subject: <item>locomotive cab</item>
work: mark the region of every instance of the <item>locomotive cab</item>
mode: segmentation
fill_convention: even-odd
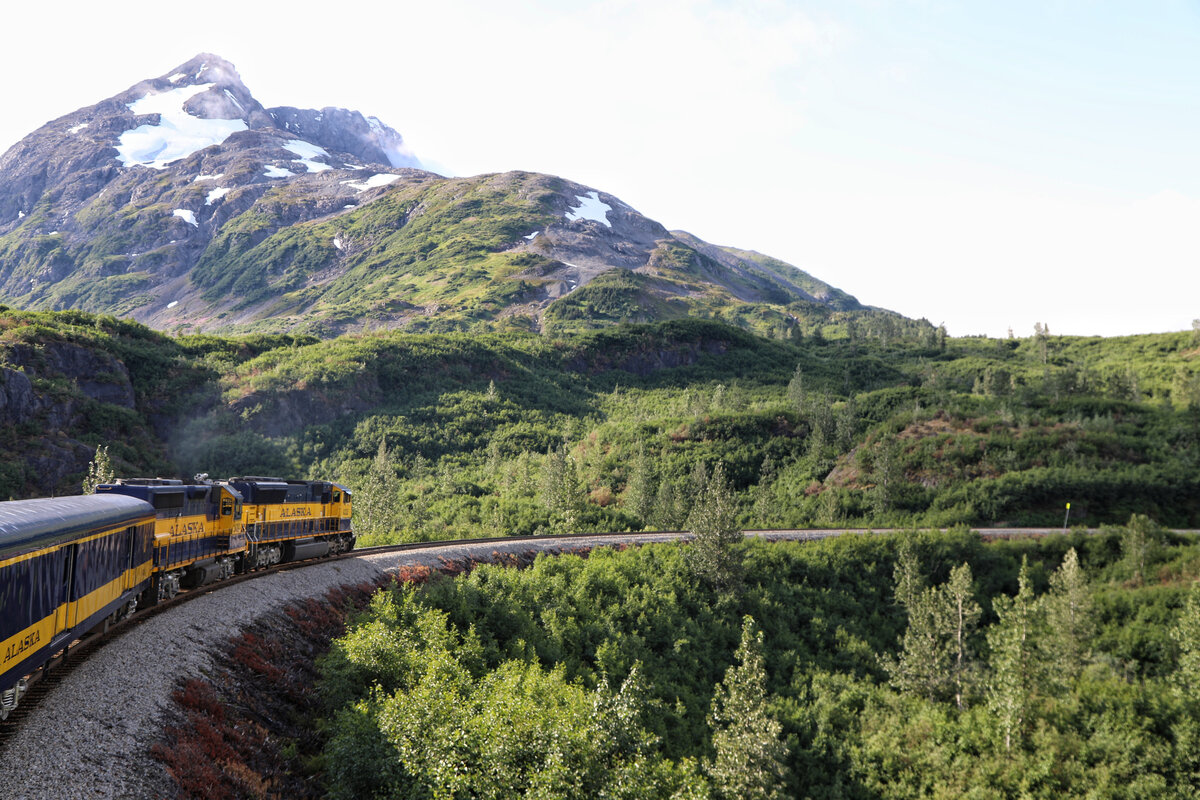
[[[155,575],[150,601],[155,602],[172,597],[181,588],[190,588],[226,578],[243,568],[247,537],[242,516],[242,497],[233,487],[209,482],[187,484],[175,479],[149,478],[118,479],[96,488],[97,494],[121,494],[145,500],[155,509],[154,569]]]

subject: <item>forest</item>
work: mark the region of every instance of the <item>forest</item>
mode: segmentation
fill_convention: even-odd
[[[1184,798],[1200,791],[1200,589],[1200,546],[1137,516],[1104,531],[986,542],[967,529],[845,536],[811,543],[708,541],[727,556],[718,568],[693,546],[665,545],[539,559],[527,570],[481,565],[468,574],[382,590],[320,662],[324,747],[305,767],[321,774],[331,798],[493,798],[520,797],[705,798]],[[710,533],[737,526],[712,485],[692,522]]]

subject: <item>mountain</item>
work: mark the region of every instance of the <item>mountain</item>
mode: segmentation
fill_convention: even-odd
[[[525,172],[448,179],[423,169],[398,133],[375,118],[344,109],[265,108],[254,98],[231,63],[204,53],[157,78],[146,80],[107,100],[47,123],[0,156],[0,300],[26,308],[77,309],[128,316],[163,330],[311,332],[325,337],[366,327],[406,327],[415,330],[464,328],[479,324],[562,330],[690,316],[720,317],[741,326],[786,335],[793,328],[840,311],[866,311],[854,298],[781,261],[748,251],[714,246],[684,232],[667,230],[610,194],[557,177]]]

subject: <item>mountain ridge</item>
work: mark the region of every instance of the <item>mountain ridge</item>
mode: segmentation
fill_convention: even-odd
[[[855,298],[783,262],[748,251],[711,245],[690,234],[668,231],[607,192],[554,176],[519,171],[450,179],[425,170],[399,134],[374,117],[344,109],[266,108],[253,97],[231,62],[204,53],[157,77],[139,82],[119,94],[51,121],[0,155],[0,300],[23,307],[123,314],[166,331],[295,331],[327,336],[374,326],[449,330],[479,325],[561,329],[688,316],[724,315],[736,323],[783,333],[838,312],[868,311]]]

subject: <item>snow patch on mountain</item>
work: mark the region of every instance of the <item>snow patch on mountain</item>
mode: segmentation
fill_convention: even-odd
[[[85,128],[89,127],[90,123],[86,122],[74,126],[68,129],[68,132],[72,134],[76,134]]]
[[[175,209],[172,213],[174,217],[179,217],[189,224],[195,227],[198,227],[198,222],[193,211],[184,209]]]
[[[168,77],[168,82],[175,83],[188,76],[184,73],[177,73]]]
[[[205,205],[211,205],[218,200],[230,192],[231,188],[220,187],[222,188],[217,188],[209,192],[206,197]]]
[[[278,178],[291,177],[295,174],[286,169],[273,165],[265,165],[264,175],[269,178]]]
[[[361,192],[374,188],[385,186],[399,179],[399,175],[384,173],[377,173],[362,181],[357,181],[349,180],[341,181],[342,185],[347,185]]]
[[[301,140],[291,140],[283,145],[283,148],[299,156],[294,162],[303,164],[309,173],[314,173],[332,169],[330,165],[311,160],[317,157],[329,157],[328,152],[323,148]]]
[[[126,167],[140,165],[162,170],[169,164],[210,146],[220,144],[235,132],[248,130],[244,120],[205,119],[191,115],[184,106],[192,97],[210,89],[214,84],[186,86],[157,94],[149,94],[127,106],[136,115],[159,114],[159,124],[140,126],[120,134],[117,159]]]
[[[212,180],[217,180],[224,176],[224,173],[203,174],[203,173],[196,176],[193,180],[193,182],[207,181]]]
[[[569,209],[565,216],[569,221],[590,220],[600,222],[611,228],[612,224],[608,220],[606,214],[613,208],[602,202],[596,191],[590,191],[586,197],[577,195],[576,198],[580,205],[574,208]]]

